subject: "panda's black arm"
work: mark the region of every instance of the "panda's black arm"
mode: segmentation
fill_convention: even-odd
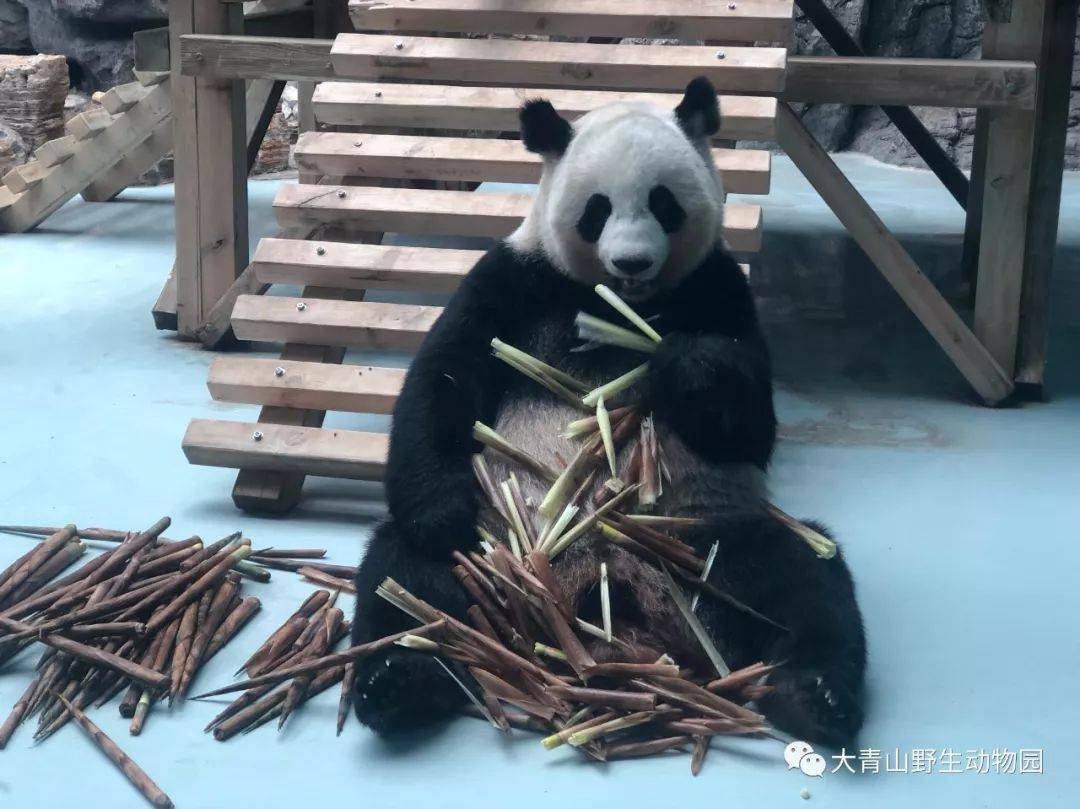
[[[766,466],[775,441],[776,423],[772,397],[771,364],[767,346],[758,324],[749,285],[735,261],[718,249],[673,292],[661,311],[660,330],[665,337],[650,362],[649,399],[655,417],[672,427],[692,450],[712,461],[744,461]]]
[[[513,306],[514,292],[506,282],[505,254],[495,250],[484,257],[464,279],[413,360],[394,410],[385,486],[389,510],[402,536],[423,553],[447,558],[451,551],[476,545],[475,523],[478,511],[478,491],[471,467],[471,455],[482,447],[471,437],[474,421],[493,422],[504,386],[502,373],[491,356],[490,341]]]

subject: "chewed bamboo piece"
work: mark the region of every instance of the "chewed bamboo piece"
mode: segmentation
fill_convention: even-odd
[[[766,512],[789,528],[811,547],[818,556],[823,559],[830,559],[834,557],[837,551],[836,543],[824,535],[787,514],[771,503],[763,502]]]
[[[598,284],[595,288],[596,293],[601,297],[641,331],[645,335],[656,343],[660,343],[662,339],[661,335],[616,294],[609,288],[602,284]]]

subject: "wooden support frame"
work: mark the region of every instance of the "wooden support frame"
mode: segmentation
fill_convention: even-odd
[[[1012,108],[992,111],[987,116],[982,188],[978,274],[974,312],[974,332],[1011,380],[1015,372],[1024,267],[1029,246],[1027,230],[1033,153],[1037,120],[1037,109]],[[984,52],[993,57],[1038,59],[1041,54],[1044,30],[1053,2],[1045,0],[1041,2],[1013,3],[1009,22],[988,22],[984,34]]]
[[[1035,96],[1036,73],[1033,61],[928,59],[917,58],[788,56],[787,75],[781,97],[788,101],[829,102],[856,104],[987,108],[1008,107],[1033,108]],[[181,68],[184,75],[229,78],[271,78],[289,80],[345,80],[337,74],[330,60],[332,40],[210,35],[184,35],[179,40]]]
[[[247,166],[243,81],[213,77],[192,78],[181,75],[179,37],[188,33],[238,34],[242,29],[242,7],[213,0],[169,0],[170,51],[175,132],[177,251],[176,260],[177,320],[180,335],[191,337],[248,263],[247,194]]]
[[[1013,390],[1012,380],[918,267],[913,260],[789,107],[782,104],[778,112],[777,131],[780,145],[845,226],[853,238],[866,253],[988,406],[1005,402]]]

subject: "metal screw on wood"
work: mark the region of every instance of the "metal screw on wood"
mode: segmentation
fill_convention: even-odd
[[[337,193],[337,197],[340,199],[344,199],[346,196],[346,192],[343,190],[339,190]]]
[[[402,50],[404,47],[404,42],[400,40],[399,40],[395,43],[394,48],[397,50]]]
[[[296,304],[296,307],[298,311],[304,311],[306,308],[306,303],[305,303],[301,301]]]
[[[732,2],[728,4],[728,8],[731,10],[735,10],[737,8],[737,4],[734,2]]]
[[[324,256],[326,252],[325,248],[320,246],[316,248],[316,254],[320,256]]]
[[[375,95],[376,98],[381,98],[382,96],[382,91],[375,91],[374,95]]]
[[[264,436],[261,431],[254,431],[252,435],[252,439],[257,442],[262,440]]]
[[[285,369],[282,367],[277,367],[274,372],[276,377],[283,377],[285,374]]]
[[[722,50],[716,52],[716,58],[719,59],[724,59],[726,56],[725,52]]]

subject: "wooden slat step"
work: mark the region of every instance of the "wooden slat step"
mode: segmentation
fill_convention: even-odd
[[[305,227],[321,223],[335,223],[360,230],[501,238],[513,231],[531,207],[532,196],[521,194],[365,187],[339,187],[322,185],[284,184],[278,192],[273,203],[277,220],[284,227]],[[760,206],[729,202],[724,208],[724,237],[733,250],[752,252],[760,249],[762,214]]]
[[[792,33],[793,3],[789,0],[697,0],[691,4],[684,0],[350,0],[349,11],[357,30],[385,30],[525,34],[568,36],[642,37],[753,42],[786,42]]]
[[[66,131],[78,141],[88,140],[96,136],[110,125],[112,121],[112,115],[103,108],[93,108],[71,118],[65,125]]]
[[[111,115],[118,115],[131,109],[149,93],[150,89],[138,82],[133,82],[125,84],[118,85],[101,94],[97,100]]]
[[[14,194],[19,194],[25,192],[39,183],[48,175],[50,168],[44,166],[36,160],[32,161],[12,168],[3,175],[3,184]]]
[[[350,289],[388,289],[421,292],[449,293],[456,289],[460,281],[482,255],[484,251],[348,243],[265,238],[260,241],[250,264],[259,282],[270,284],[278,283]]]
[[[375,245],[265,238],[260,241],[251,264],[257,280],[262,283],[354,289],[387,289],[427,292],[449,293],[456,289],[462,278],[483,255],[483,251],[385,245]],[[749,266],[740,264],[745,274],[749,275]]]
[[[45,167],[51,167],[61,164],[73,155],[78,143],[72,135],[67,135],[45,142],[34,152],[34,156],[38,163]]]
[[[674,108],[682,98],[681,93],[625,92],[552,88],[473,87],[439,84],[392,84],[373,82],[322,82],[315,90],[313,102],[316,117],[324,124],[342,126],[380,126],[400,128],[438,127],[443,129],[482,130],[516,132],[518,128],[518,112],[524,101],[538,97],[547,98],[563,116],[570,120],[606,104],[623,101],[646,101]],[[770,140],[775,136],[776,98],[761,96],[723,96],[719,98],[721,117],[719,140]]]
[[[389,443],[387,434],[296,426],[195,419],[189,425],[183,441],[183,450],[189,462],[198,465],[235,468],[300,472],[310,475],[367,480],[382,480]]]
[[[331,61],[336,75],[366,79],[424,80],[524,86],[561,86],[618,89],[681,90],[694,77],[706,75],[719,90],[749,93],[775,93],[783,91],[787,51],[782,48],[742,47],[635,45],[355,34],[339,34],[331,50]]]
[[[442,311],[441,307],[374,302],[362,302],[256,295],[243,295],[237,298],[231,321],[236,336],[242,340],[266,341],[395,350],[415,351]]]
[[[300,135],[295,152],[296,160],[300,170],[331,176],[534,183],[539,180],[543,162],[540,156],[526,151],[519,140],[440,137],[334,132],[308,132]],[[711,150],[727,191],[746,194],[768,194],[772,155],[764,150],[718,148]]]
[[[404,381],[405,369],[240,357],[223,356],[216,359],[210,369],[208,387],[213,398],[218,401],[315,410],[390,414]]]

